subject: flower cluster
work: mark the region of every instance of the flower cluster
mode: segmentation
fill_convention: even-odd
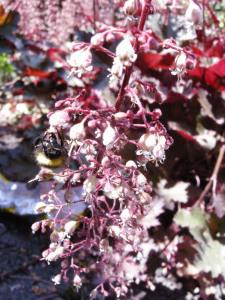
[[[40,42],[46,46],[40,49],[40,63],[54,72],[41,71],[30,66],[22,68],[34,78],[32,87],[39,83],[36,77],[42,77],[44,84],[51,75],[53,83],[56,77],[59,85],[51,94],[55,104],[47,115],[49,127],[46,132],[57,136],[57,142],[45,141],[44,145],[48,145],[63,156],[61,166],[53,170],[43,167],[35,178],[40,184],[43,191],[40,201],[36,206],[36,212],[45,215],[44,219],[33,224],[32,232],[50,230],[50,245],[43,253],[43,259],[49,264],[56,261],[61,261],[61,272],[52,278],[55,284],[72,279],[72,283],[78,289],[89,280],[93,288],[91,294],[92,300],[100,293],[106,297],[111,294],[118,298],[135,296],[133,285],[144,283],[151,291],[162,285],[169,289],[180,289],[187,278],[194,277],[187,299],[201,297],[205,299],[212,291],[206,286],[213,283],[217,292],[219,283],[224,286],[220,275],[225,277],[225,260],[221,254],[221,266],[213,267],[213,258],[224,250],[223,242],[218,241],[223,233],[221,218],[225,216],[224,203],[224,184],[218,180],[218,174],[225,153],[223,128],[224,124],[224,27],[218,35],[218,21],[215,12],[218,1],[160,1],[142,0],[112,1],[105,0],[81,1],[70,0],[56,1],[30,1],[30,7],[22,0],[17,2],[20,15],[20,27],[26,37]],[[31,102],[15,104],[13,101],[2,106],[8,121],[10,113],[17,104],[17,118],[9,123],[16,124],[33,109]],[[80,31],[73,43],[68,43],[76,29],[85,30],[84,42]],[[29,123],[35,125],[36,119],[40,119],[39,111],[34,110],[34,118]],[[219,157],[212,176],[209,172],[209,165],[213,163]],[[33,53],[38,49],[31,44],[23,46]],[[62,50],[49,47],[50,43],[61,46]],[[41,60],[44,53],[52,63]],[[15,93],[15,100],[20,100],[18,88]],[[34,15],[29,27],[25,26]],[[218,147],[222,144],[219,156]]]

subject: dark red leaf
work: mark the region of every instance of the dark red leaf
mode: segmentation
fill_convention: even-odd
[[[48,72],[37,69],[31,68],[32,67],[27,67],[25,71],[25,74],[23,75],[28,76],[32,76],[44,79],[44,78],[48,78],[52,76],[55,72]]]
[[[174,61],[174,57],[173,56],[169,54],[163,55],[156,53],[151,53],[147,54],[141,54],[138,60],[138,65],[139,65],[141,69],[165,69],[170,69],[172,66]]]

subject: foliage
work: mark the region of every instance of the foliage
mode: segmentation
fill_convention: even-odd
[[[57,169],[48,169],[49,156],[33,181],[39,182],[44,191],[35,210],[46,215],[43,220],[33,224],[32,230],[45,232],[50,227],[50,247],[43,252],[43,259],[49,263],[56,261],[61,261],[61,272],[53,278],[55,284],[72,279],[73,284],[78,290],[88,282],[93,287],[90,296],[93,300],[100,294],[120,298],[126,295],[129,299],[136,294],[135,284],[153,290],[160,284],[174,290],[185,289],[187,299],[208,299],[214,292],[216,299],[222,299],[225,293],[224,278],[224,171],[224,149],[225,37],[222,6],[222,1],[162,1],[138,0],[114,1],[110,7],[107,1],[81,1],[65,1],[30,1],[30,7],[23,1],[9,1],[4,13],[11,15],[14,8],[20,14],[19,31],[9,30],[10,23],[3,24],[1,35],[7,42],[20,78],[10,88],[18,107],[18,101],[26,102],[28,96],[32,95],[33,110],[5,123],[29,130],[40,125],[44,112],[48,118],[44,125],[48,127],[43,136],[49,136],[49,144],[58,146],[53,150],[63,155],[63,165]],[[25,26],[30,15],[36,15],[29,27]],[[34,116],[24,123],[24,115]],[[40,108],[41,116],[37,114],[36,105]],[[13,112],[13,105],[6,108]],[[40,23],[40,31],[35,25]],[[217,262],[216,257],[220,258],[221,263]],[[57,26],[52,26],[53,19]],[[6,104],[9,96],[5,95]]]
[[[6,54],[5,55],[4,53],[0,55],[0,82],[2,82],[6,81],[12,77],[15,71],[13,65],[10,63],[9,58]]]

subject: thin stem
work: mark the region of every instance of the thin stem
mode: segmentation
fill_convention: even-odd
[[[142,11],[140,19],[138,26],[138,30],[142,31],[144,28],[145,23],[149,13],[151,5],[151,0],[146,0],[145,3],[145,4]]]
[[[214,195],[215,194],[217,179],[220,168],[224,157],[225,151],[225,146],[224,144],[221,148],[212,174],[207,185],[206,185],[204,189],[200,195],[194,206],[198,206],[203,200],[211,188],[212,186],[213,190]]]
[[[97,2],[96,4],[97,0],[93,0],[93,23],[95,33],[96,31],[96,27],[97,13]]]
[[[134,64],[130,65],[132,66],[126,67],[125,73],[117,98],[115,106],[115,107],[118,112],[122,104],[124,95],[125,93],[126,86],[128,85],[130,79],[131,73],[132,75],[133,66]],[[151,2],[151,0],[146,0],[143,8],[142,11],[138,26],[137,27],[138,30],[141,31],[144,29],[144,26],[149,13]],[[136,42],[134,47],[138,54],[138,41],[136,38]]]

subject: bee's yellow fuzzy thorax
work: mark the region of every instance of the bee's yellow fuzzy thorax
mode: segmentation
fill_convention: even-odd
[[[44,152],[38,151],[36,151],[35,154],[36,160],[39,165],[44,166],[51,168],[56,168],[61,166],[64,162],[64,157],[62,156],[57,158],[51,159],[46,156]]]

